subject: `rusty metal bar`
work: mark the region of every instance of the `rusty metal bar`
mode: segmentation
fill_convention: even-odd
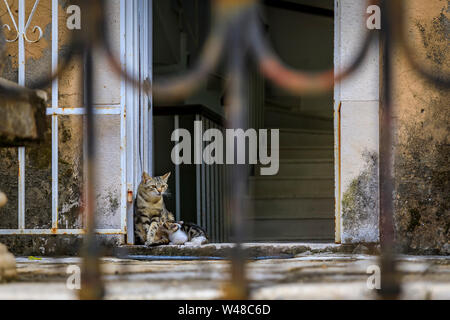
[[[246,260],[244,251],[242,247],[246,234],[246,218],[247,212],[244,198],[247,193],[248,187],[248,166],[239,164],[234,164],[229,166],[229,178],[232,183],[227,184],[227,189],[230,200],[230,206],[229,208],[231,217],[232,239],[235,244],[232,250],[231,259],[231,281],[225,289],[225,299],[248,299],[249,295],[249,291],[246,273]],[[245,58],[248,44],[246,34],[241,32],[247,27],[248,15],[246,11],[236,17],[229,31],[229,40],[228,73],[227,84],[229,88],[229,93],[226,102],[226,129],[247,128],[247,114],[245,97],[247,68]],[[234,143],[234,157],[237,157],[237,145]]]
[[[380,239],[382,251],[381,258],[381,297],[389,299],[396,298],[400,292],[399,279],[396,271],[394,231],[394,225],[393,216],[394,212],[393,195],[394,184],[393,173],[393,155],[392,151],[393,139],[393,108],[392,93],[393,89],[392,72],[392,66],[394,39],[392,36],[392,6],[385,0],[382,3],[382,26],[383,66],[381,111],[380,128],[379,173],[380,221]]]
[[[96,199],[94,187],[95,183],[95,134],[93,104],[93,90],[94,80],[93,72],[92,43],[86,43],[84,58],[84,94],[86,109],[86,129],[87,139],[86,143],[87,163],[87,194],[85,195],[86,201],[85,211],[86,217],[86,233],[84,239],[83,254],[83,263],[81,277],[81,289],[79,293],[80,299],[90,300],[93,299],[101,299],[104,294],[104,289],[101,277],[99,259],[100,253],[96,242],[95,235],[96,218],[95,213],[95,205]],[[93,20],[89,21],[89,27],[93,26]],[[91,16],[92,19],[96,16]]]

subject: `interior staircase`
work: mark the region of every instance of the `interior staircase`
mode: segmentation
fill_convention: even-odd
[[[260,169],[256,168],[254,176],[249,179],[250,198],[254,209],[252,237],[252,241],[334,241],[334,173],[333,150],[334,143],[332,119],[313,117],[279,108],[265,108],[265,128],[280,128],[280,163],[278,175],[272,176],[259,176]]]

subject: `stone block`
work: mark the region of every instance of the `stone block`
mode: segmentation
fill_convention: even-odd
[[[21,87],[13,82],[0,78],[0,147],[26,146],[34,142],[38,142],[42,140],[46,127],[46,107],[47,95],[45,91],[39,90],[32,90]]]
[[[8,251],[5,245],[1,244],[0,245],[0,282],[2,281],[9,280],[15,278],[17,273],[16,268],[16,264],[15,257],[10,253]]]

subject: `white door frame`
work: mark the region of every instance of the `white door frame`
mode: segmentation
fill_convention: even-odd
[[[122,172],[126,181],[123,192],[128,195],[128,199],[122,199],[121,208],[126,211],[125,222],[126,226],[127,244],[134,244],[134,200],[143,170],[153,175],[152,168],[153,159],[152,154],[152,146],[153,142],[152,135],[153,126],[152,107],[152,99],[145,94],[140,88],[135,88],[132,84],[127,82],[123,78],[121,88],[122,103],[125,107],[126,117],[122,117],[126,131],[120,139],[125,139],[126,151],[126,157],[120,161],[127,163]],[[121,50],[122,68],[136,79],[152,81],[152,1],[140,0],[121,0]]]

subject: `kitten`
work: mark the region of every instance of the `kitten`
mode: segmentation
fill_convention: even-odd
[[[167,182],[170,175],[170,172],[162,176],[154,177],[150,177],[145,171],[142,176],[142,180],[138,188],[135,205],[135,209],[136,209],[134,218],[135,222],[135,240],[136,244],[155,245],[165,244],[169,243],[169,239],[167,238],[157,236],[157,231],[160,225],[167,221],[171,222],[175,221],[173,214],[166,209],[163,197],[168,187]]]
[[[167,223],[165,229],[168,230],[168,234],[170,242],[170,244],[183,245],[201,245],[210,242],[206,233],[203,229],[196,225],[191,223],[185,223],[181,221],[173,223]]]
[[[160,224],[155,234],[155,242],[157,242],[161,244],[169,244],[169,240],[171,245],[172,244],[182,244],[187,241],[187,235],[186,235],[184,240],[183,236],[181,237],[177,236],[177,238],[175,241],[173,235],[178,234],[180,231],[179,224],[167,221],[161,224]],[[161,242],[166,242],[164,243]]]
[[[172,223],[172,226],[168,235],[169,241],[170,239],[170,244],[175,245],[182,245],[186,243],[189,239],[188,238],[188,234],[181,229],[181,225],[178,223]]]

